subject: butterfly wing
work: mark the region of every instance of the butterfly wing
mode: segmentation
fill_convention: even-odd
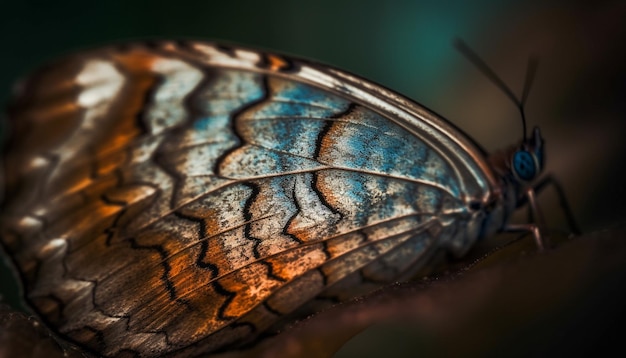
[[[468,211],[468,202],[491,196],[495,181],[479,149],[458,130],[422,107],[376,85],[328,67],[252,51],[209,44],[165,42],[114,47],[73,56],[44,69],[22,84],[10,117],[12,131],[5,157],[7,188],[2,220],[2,241],[23,278],[27,300],[46,322],[67,338],[105,356],[129,351],[145,356],[176,354],[183,356],[221,349],[247,340],[319,295],[410,274],[439,248],[464,253],[477,237],[484,213]]]

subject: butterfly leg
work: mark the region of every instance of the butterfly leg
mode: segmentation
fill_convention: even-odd
[[[581,232],[577,224],[569,203],[566,196],[562,186],[559,181],[552,176],[551,175],[547,175],[538,183],[534,187],[534,191],[538,193],[543,190],[546,186],[550,184],[554,187],[559,198],[559,202],[562,209],[571,233],[575,235],[580,235]]]
[[[532,223],[520,224],[510,224],[505,227],[503,231],[512,232],[528,232],[532,233],[539,250],[543,251],[551,246],[547,236],[544,235],[546,231],[545,228],[545,222],[542,214],[537,202],[535,192],[535,188],[529,186],[525,191],[525,195],[532,218]]]
[[[559,202],[572,234],[579,235],[580,231],[577,224],[562,186],[553,176],[549,175],[545,177],[533,187],[526,188],[524,200],[520,201],[519,206],[528,204],[529,214],[529,224],[510,224],[505,227],[503,231],[512,232],[531,232],[533,235],[540,251],[549,247],[549,239],[545,236],[546,230],[545,222],[536,199],[536,194],[542,191],[550,184],[554,187],[559,198]]]

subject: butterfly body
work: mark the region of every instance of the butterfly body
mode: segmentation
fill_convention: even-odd
[[[219,350],[249,341],[275,322],[318,297],[342,297],[344,289],[389,281],[412,273],[442,249],[461,256],[479,239],[501,230],[523,194],[503,160],[495,165],[481,148],[453,125],[421,106],[379,86],[327,66],[246,49],[205,43],[162,42],[113,47],[72,56],[36,74],[22,85],[10,115],[11,134],[5,155],[6,189],[2,220],[2,242],[23,279],[26,300],[47,324],[69,340],[101,355],[188,356]]]

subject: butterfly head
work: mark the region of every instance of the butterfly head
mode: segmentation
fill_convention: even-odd
[[[523,140],[521,144],[512,154],[510,160],[510,170],[517,182],[521,184],[527,184],[533,182],[541,173],[544,167],[544,142],[538,127],[535,127],[531,138]]]
[[[496,173],[501,179],[501,185],[487,203],[482,203],[480,210],[486,210],[489,214],[480,237],[489,235],[501,229],[507,219],[516,208],[526,201],[525,194],[527,188],[532,187],[536,180],[541,174],[544,168],[545,161],[544,150],[544,141],[541,135],[539,128],[535,127],[531,136],[524,139],[518,144],[502,151],[498,151],[489,156],[489,160]]]

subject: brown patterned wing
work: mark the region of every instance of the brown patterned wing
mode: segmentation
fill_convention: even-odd
[[[351,288],[385,282],[414,271],[439,247],[462,252],[475,240],[482,217],[469,211],[467,202],[485,196],[490,184],[469,174],[481,171],[453,156],[454,146],[434,143],[438,137],[422,137],[375,111],[366,103],[339,94],[334,86],[313,85],[307,81],[311,67],[276,56],[210,45],[168,43],[122,46],[73,56],[42,70],[22,84],[10,115],[11,134],[5,155],[6,191],[2,221],[2,241],[22,277],[27,301],[49,325],[65,338],[100,355],[187,356],[224,349],[253,340],[261,332],[320,295],[342,297]]]

